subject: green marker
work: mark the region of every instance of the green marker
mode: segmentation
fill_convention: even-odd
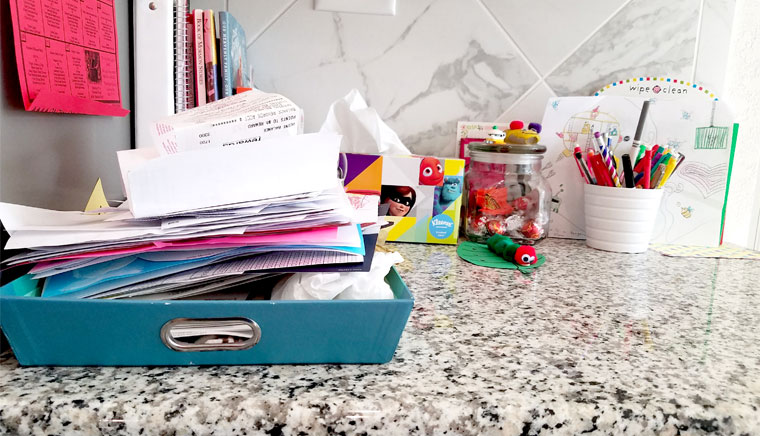
[[[659,158],[659,160],[652,166],[651,175],[653,176],[656,170],[660,163],[663,163],[667,164],[668,160],[671,156],[671,155],[672,154],[668,153]]]
[[[646,149],[646,146],[642,144],[640,147],[639,152],[635,160],[634,167],[638,164],[639,160],[643,157],[644,154]]]

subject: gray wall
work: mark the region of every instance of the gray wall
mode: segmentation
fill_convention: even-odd
[[[81,115],[51,114],[24,111],[17,71],[9,2],[3,0],[0,4],[2,79],[2,88],[0,98],[0,201],[61,210],[82,210],[98,178],[102,178],[107,197],[112,200],[122,198],[121,182],[115,151],[131,148],[131,114],[123,118]],[[114,2],[116,10],[121,88],[123,107],[131,109],[130,86],[130,31],[129,14],[131,2],[118,0]]]

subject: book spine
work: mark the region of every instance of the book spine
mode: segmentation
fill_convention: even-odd
[[[213,10],[204,10],[203,15],[204,55],[205,58],[206,90],[207,101],[212,102],[216,100],[216,83],[217,76],[216,72],[215,49],[215,34],[213,20]]]
[[[219,19],[220,23],[220,55],[222,74],[222,83],[223,97],[227,97],[232,96],[232,84],[231,67],[230,50],[229,19],[226,12],[220,12]]]
[[[194,31],[194,43],[195,47],[194,56],[195,71],[196,105],[201,106],[206,103],[206,90],[204,52],[203,11],[198,9],[193,11]]]

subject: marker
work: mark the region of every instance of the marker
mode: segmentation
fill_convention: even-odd
[[[650,189],[651,175],[649,170],[647,170],[651,167],[652,155],[651,150],[647,150],[642,160],[644,163],[643,167],[644,167],[643,175],[641,184],[643,189]]]
[[[671,157],[672,156],[668,153],[661,156],[660,157],[653,165],[652,169],[652,173],[654,173],[654,172],[660,164],[665,164],[666,166],[668,161]]]
[[[635,167],[643,156],[646,149],[646,146],[642,144],[643,145],[640,145],[636,154],[636,158],[634,162],[633,163],[633,164]]]
[[[601,133],[597,131],[598,132],[594,132],[594,141],[597,149],[599,153],[601,153],[603,148],[604,148],[604,144],[602,139],[601,137]]]
[[[652,177],[651,178],[651,185],[652,189],[656,189],[658,185],[660,180],[663,175],[666,168],[666,165],[661,163],[657,167]]]
[[[608,171],[602,159],[602,155],[596,154],[592,158],[592,162],[594,165],[594,170],[597,177],[597,181],[599,185],[611,187],[614,186],[612,180]]]
[[[685,155],[681,153],[679,153],[680,156],[678,160],[675,168],[674,171],[678,169],[678,168],[685,159]]]
[[[633,170],[631,162],[630,155],[626,154],[623,154],[622,159],[622,163],[624,172],[625,184],[626,188],[633,188],[634,186]]]
[[[637,153],[645,122],[647,115],[650,102],[649,100],[645,100],[643,103],[640,115],[631,148],[631,156]]]
[[[657,186],[657,188],[662,188],[671,175],[674,171],[676,169],[677,163],[676,164],[677,159],[673,158],[671,158],[668,162],[664,173],[659,182]]]

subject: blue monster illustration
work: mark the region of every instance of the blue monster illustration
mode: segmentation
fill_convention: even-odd
[[[461,196],[463,182],[461,176],[446,176],[443,181],[443,185],[435,188],[433,214],[434,216],[441,214]]]

